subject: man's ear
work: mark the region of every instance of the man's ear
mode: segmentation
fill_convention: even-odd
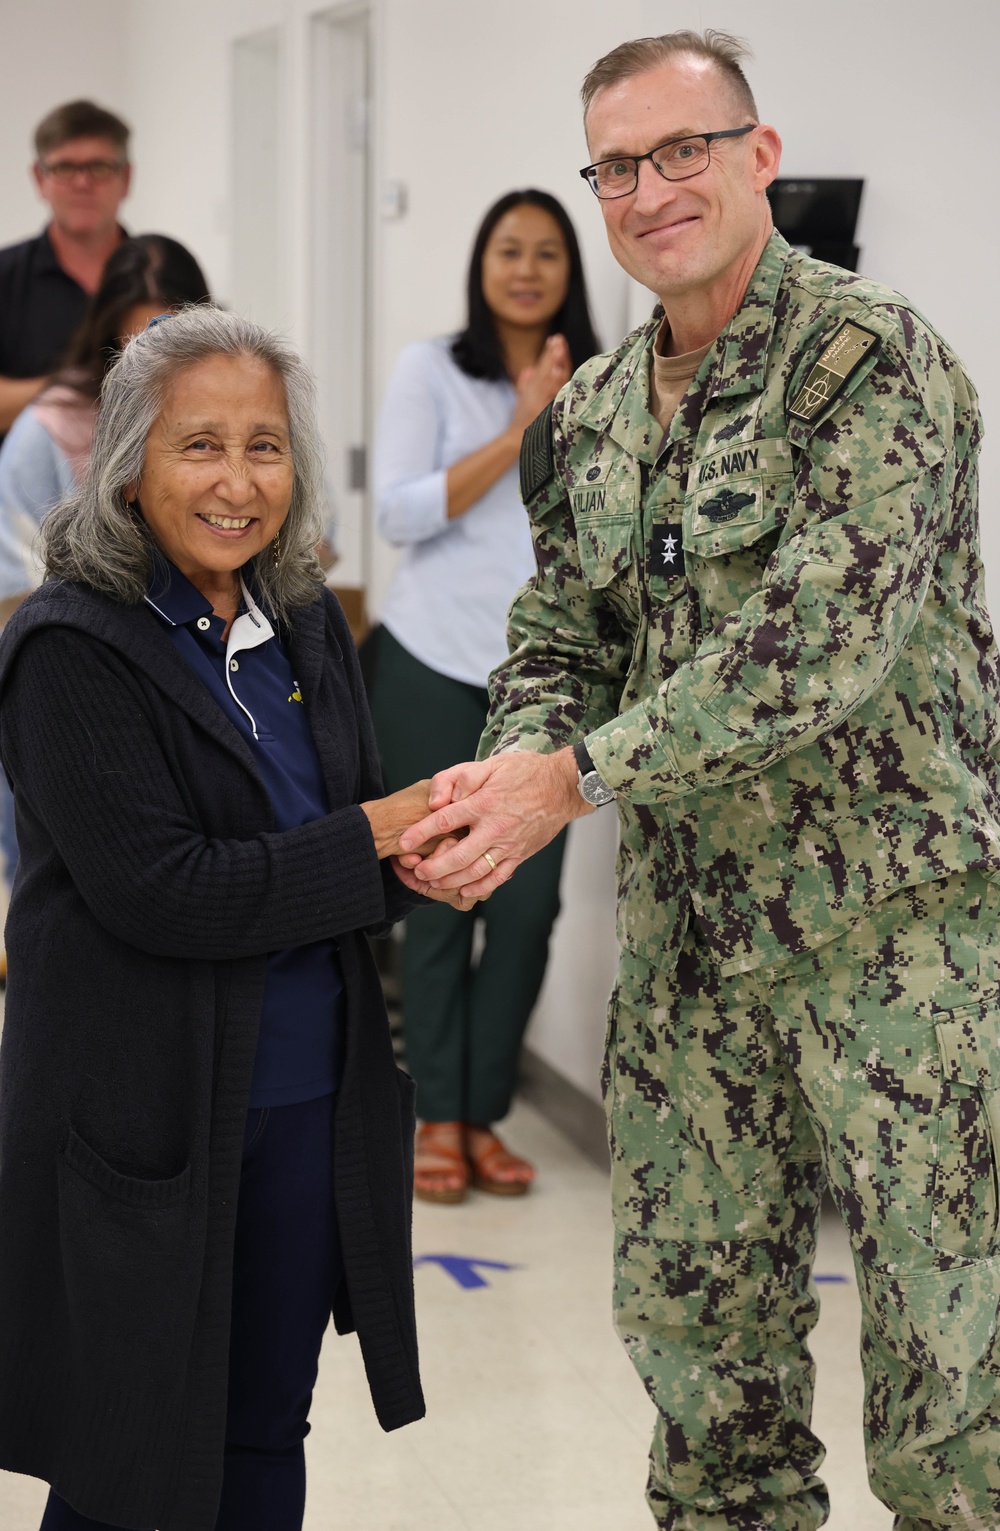
[[[775,128],[767,124],[763,124],[755,135],[754,146],[754,189],[762,192],[778,175],[782,150],[782,142]]]

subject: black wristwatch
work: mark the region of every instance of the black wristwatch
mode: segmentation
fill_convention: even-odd
[[[580,796],[593,807],[600,807],[615,801],[616,793],[600,777],[583,743],[579,742],[572,746],[578,769],[577,785]]]

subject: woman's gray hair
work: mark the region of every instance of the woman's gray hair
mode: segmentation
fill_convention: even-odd
[[[314,601],[324,578],[315,551],[322,534],[322,462],[311,373],[287,341],[240,316],[206,305],[191,305],[133,337],[104,380],[88,472],[78,492],[61,503],[42,523],[42,543],[47,574],[91,586],[126,604],[137,604],[148,592],[153,569],[154,542],[136,513],[126,502],[125,485],[141,482],[148,436],[177,375],[185,368],[216,355],[254,357],[269,366],[283,381],[289,421],[293,484],[289,513],[280,533],[278,557],[271,543],[244,566],[244,577],[250,576],[257,595],[278,618],[286,620],[291,609]]]

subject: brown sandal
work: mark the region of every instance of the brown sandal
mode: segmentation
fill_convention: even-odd
[[[469,1183],[470,1167],[462,1148],[462,1124],[458,1122],[424,1122],[418,1127],[415,1146],[414,1183],[414,1195],[427,1202],[455,1204],[465,1199]]]
[[[478,1190],[501,1196],[514,1196],[526,1194],[535,1177],[534,1167],[526,1160],[510,1152],[496,1134],[490,1128],[479,1128],[466,1123],[466,1150],[471,1168],[472,1185]],[[475,1132],[488,1140],[474,1151],[472,1147],[471,1136]],[[515,1179],[501,1177],[499,1170],[520,1170],[520,1177]]]

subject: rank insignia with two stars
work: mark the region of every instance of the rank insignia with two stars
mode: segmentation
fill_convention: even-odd
[[[669,578],[684,574],[684,552],[682,540],[682,528],[680,524],[659,524],[652,527],[652,534],[649,565],[651,573]]]

